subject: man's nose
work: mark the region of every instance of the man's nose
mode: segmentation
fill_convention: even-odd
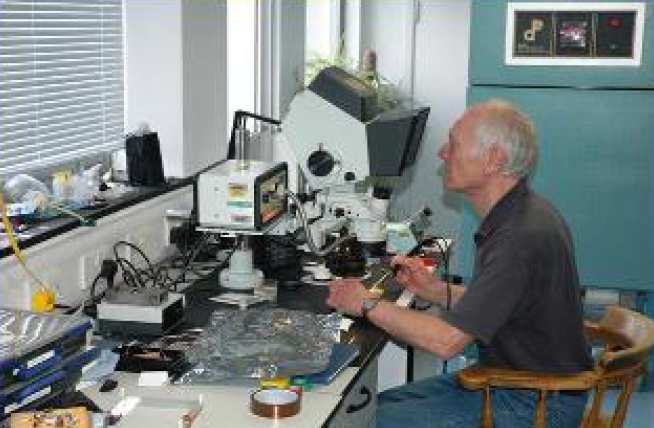
[[[446,161],[447,159],[447,151],[448,145],[447,143],[443,145],[442,145],[440,149],[438,151],[438,156],[441,160]]]

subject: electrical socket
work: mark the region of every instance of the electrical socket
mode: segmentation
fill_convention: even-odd
[[[79,277],[80,283],[80,289],[84,290],[88,289],[99,272],[101,262],[98,251],[94,249],[89,251],[85,254],[81,256],[79,267],[80,267],[80,273]]]
[[[100,264],[101,264],[103,260],[114,259],[113,248],[111,247],[102,247],[98,249],[98,256]]]

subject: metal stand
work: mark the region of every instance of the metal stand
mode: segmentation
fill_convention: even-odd
[[[249,241],[250,237],[245,235],[238,236],[238,246],[230,258],[229,268],[223,269],[220,273],[220,280],[221,286],[228,289],[240,291],[251,290],[263,284],[264,276],[260,270],[253,268],[253,256]]]

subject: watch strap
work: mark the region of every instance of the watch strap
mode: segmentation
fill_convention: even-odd
[[[379,303],[381,299],[365,298],[364,297],[362,304],[362,310],[361,310],[363,318],[367,318],[368,313],[374,309]]]

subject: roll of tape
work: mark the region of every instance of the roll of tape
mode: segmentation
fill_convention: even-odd
[[[278,419],[288,417],[295,415],[300,412],[301,402],[300,397],[296,392],[288,390],[270,389],[265,390],[258,390],[251,394],[251,401],[250,405],[252,413],[258,416],[269,418]]]

